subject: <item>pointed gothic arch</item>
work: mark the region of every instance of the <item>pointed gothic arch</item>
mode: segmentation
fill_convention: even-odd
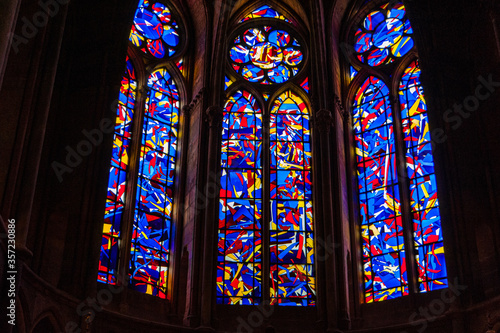
[[[136,11],[129,41],[126,72],[123,78],[118,105],[113,154],[109,182],[98,281],[106,284],[117,285],[126,285],[137,291],[170,300],[174,292],[174,274],[170,274],[172,258],[178,257],[179,230],[175,225],[181,223],[179,212],[181,200],[178,194],[181,186],[178,180],[179,166],[182,154],[182,140],[180,136],[182,123],[181,104],[187,104],[187,95],[184,63],[187,47],[187,35],[183,17],[179,13],[173,2],[160,0],[152,2],[140,0]]]
[[[368,4],[360,4],[356,14],[351,17],[345,30],[345,49],[344,73],[352,73],[343,75],[347,109],[352,116],[352,128],[347,131],[355,138],[351,146],[357,151],[351,160],[357,173],[357,178],[353,183],[354,190],[353,203],[360,203],[360,208],[354,210],[354,224],[353,232],[362,234],[356,243],[362,254],[359,259],[364,265],[362,281],[359,274],[363,302],[370,303],[441,289],[448,286],[440,218],[432,157],[431,141],[426,112],[426,105],[419,79],[418,56],[412,37],[413,32],[403,4],[397,1],[375,1]],[[411,86],[402,84],[401,79],[417,72],[412,78]],[[411,90],[415,95],[410,101],[405,94]],[[418,135],[415,145],[412,135]]]

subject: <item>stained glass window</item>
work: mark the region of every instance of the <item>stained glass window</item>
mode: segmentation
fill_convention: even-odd
[[[300,85],[305,92],[308,93],[309,93],[309,78],[307,77]]]
[[[352,66],[350,66],[350,79],[353,80],[356,76],[358,73],[358,71]]]
[[[146,85],[140,90],[132,63],[127,57],[127,70],[122,80],[119,101],[105,215],[98,281],[110,284],[117,284],[118,270],[128,271],[129,285],[131,289],[162,298],[168,298],[167,288],[168,284],[174,197],[180,102],[178,87],[170,72],[163,68],[156,69],[145,77]],[[146,55],[151,55],[157,58],[168,59],[177,54],[180,45],[179,26],[165,3],[140,0],[135,16],[130,39],[131,47],[137,47]],[[182,57],[172,61],[172,65],[182,74],[184,67]],[[141,91],[146,102],[142,105],[135,104],[137,91]],[[125,198],[125,193],[135,193],[134,197]],[[134,141],[138,151],[130,151]],[[140,128],[135,135],[131,133],[135,127]],[[131,223],[132,228],[124,228],[125,223]],[[133,122],[141,122],[140,126],[133,126]],[[129,262],[124,262],[123,258],[130,257]],[[127,221],[126,216],[131,216],[132,221]],[[131,234],[124,235],[128,229]]]
[[[401,79],[399,91],[401,109],[402,127],[405,141],[407,173],[410,180],[411,211],[413,218],[415,246],[417,253],[420,292],[424,292],[442,288],[447,286],[446,265],[444,255],[444,249],[440,215],[433,161],[431,140],[427,115],[427,108],[420,81],[420,69],[417,61],[413,61],[405,71]]]
[[[393,298],[407,294],[407,282],[404,245],[402,225],[400,191],[396,167],[396,153],[394,138],[393,118],[388,87],[379,79],[375,77],[369,77],[357,91],[353,108],[353,118],[356,147],[356,156],[358,175],[359,204],[363,245],[363,249],[366,301],[370,302]]]
[[[352,107],[353,126],[356,148],[356,161],[358,180],[359,214],[361,224],[365,302],[372,303],[410,294],[410,283],[413,279],[407,270],[407,258],[414,257],[418,284],[414,289],[424,292],[448,287],[442,234],[431,141],[428,124],[425,99],[419,79],[420,71],[417,59],[400,75],[395,69],[382,66],[393,62],[400,62],[413,49],[412,30],[402,3],[392,2],[375,9],[363,19],[353,36],[356,53],[353,60],[363,62],[362,67],[359,71],[350,66],[351,77],[363,74],[367,77],[357,90]],[[393,91],[388,87],[395,86],[385,82],[380,77],[391,77],[399,83],[399,90]],[[411,244],[406,243],[404,235],[410,231],[413,235]],[[406,173],[402,173],[396,166],[401,164],[406,166]],[[403,210],[403,200],[408,200],[409,211]],[[396,105],[390,103],[398,94],[400,102]],[[396,147],[403,147],[404,155],[400,156]],[[379,72],[380,76],[374,76],[373,72]]]
[[[222,148],[221,166],[222,170],[220,198],[217,291],[219,303],[228,304],[259,304],[261,292],[262,200],[262,112],[258,106],[254,97],[246,91],[238,91],[226,103],[223,121]]]
[[[130,266],[131,287],[136,290],[164,298],[166,290],[169,258],[169,246],[173,204],[174,180],[176,163],[177,141],[177,130],[179,114],[179,95],[175,84],[169,74],[164,68],[151,73],[148,82],[149,93],[146,103],[139,162],[139,173],[132,239]]]
[[[301,46],[295,37],[291,34],[284,30],[274,28],[270,26],[263,26],[249,29],[245,31],[234,39],[233,45],[229,53],[232,66],[235,71],[249,81],[267,85],[272,84],[281,84],[296,76],[303,66],[304,60],[304,55]]]
[[[226,76],[225,79],[224,91],[225,90],[227,90],[231,85],[235,83],[235,80],[232,79]]]
[[[116,122],[110,172],[108,183],[107,197],[105,211],[101,249],[98,273],[98,281],[110,284],[116,284],[119,256],[119,244],[122,238],[121,231],[124,209],[126,201],[125,193],[126,187],[126,179],[129,168],[130,144],[132,138],[131,125],[134,114],[137,84],[134,68],[131,61],[127,58],[126,63],[127,65],[125,74],[122,79],[117,110]]]
[[[219,212],[218,240],[217,303],[247,305],[268,302],[273,305],[290,306],[315,306],[314,230],[313,223],[312,168],[310,114],[303,97],[291,90],[284,89],[283,93],[271,100],[276,88],[291,83],[305,94],[309,92],[309,77],[296,78],[305,65],[304,48],[294,36],[293,32],[274,27],[271,20],[290,22],[268,5],[257,9],[242,21],[263,18],[269,19],[264,26],[253,26],[232,37],[228,60],[235,72],[225,78],[225,90],[234,85],[245,86],[259,86],[260,96],[254,96],[243,88],[229,96],[225,106],[222,134],[220,207]],[[266,102],[265,107],[257,102],[258,98]]]
[[[176,65],[180,72],[184,75],[185,75],[185,70],[184,61],[185,60],[181,59],[175,63],[177,64]]]
[[[253,11],[247,16],[240,21],[240,23],[245,22],[252,19],[259,18],[273,18],[285,21],[286,22],[290,22],[287,18],[280,14],[280,13],[269,6],[265,5]]]
[[[361,62],[372,66],[376,66],[391,63],[397,58],[401,57],[408,53],[412,48],[414,44],[413,40],[411,36],[413,32],[404,7],[403,3],[398,3],[393,6],[386,4],[368,14],[355,34],[355,41],[354,48],[357,53],[357,57]]]
[[[271,279],[271,304],[302,306],[314,305],[315,299],[314,249],[313,224],[312,189],[312,174],[309,115],[305,104],[300,97],[289,91],[278,97],[271,110],[270,125],[270,179],[271,219],[270,223]]]

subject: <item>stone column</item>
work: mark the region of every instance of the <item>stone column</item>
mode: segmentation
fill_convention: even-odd
[[[336,268],[336,263],[333,224],[334,219],[333,204],[333,190],[332,186],[330,132],[334,122],[331,112],[325,109],[320,109],[315,116],[315,128],[319,133],[319,141],[321,161],[321,175],[316,179],[321,179],[321,197],[322,215],[323,219],[320,231],[323,231],[323,239],[318,243],[320,235],[317,236],[317,243],[321,244],[324,255],[317,257],[317,265],[323,265],[325,273],[324,293],[328,296],[324,297],[325,303],[327,319],[327,332],[336,332],[338,325],[338,315],[337,311],[338,307]]]
[[[214,279],[216,266],[215,254],[216,248],[216,236],[218,216],[218,207],[217,200],[219,196],[220,182],[219,178],[213,175],[218,175],[220,159],[220,144],[222,127],[223,109],[218,106],[211,106],[207,110],[205,115],[210,127],[209,132],[209,142],[207,154],[208,155],[207,182],[205,193],[207,200],[207,207],[205,213],[205,218],[203,232],[203,254],[202,267],[201,324],[201,331],[214,331],[211,326],[212,314],[212,310],[214,302],[213,297],[215,289],[215,283]],[[217,182],[212,184],[209,182]]]
[[[350,260],[351,246],[350,226],[351,222],[349,212],[348,204],[344,193],[348,193],[348,189],[345,154],[346,150],[345,135],[345,126],[340,126],[349,122],[349,115],[345,109],[339,97],[335,95],[335,106],[334,123],[338,124],[335,128],[334,135],[337,141],[333,150],[336,163],[337,191],[338,198],[336,200],[339,211],[334,213],[335,218],[333,228],[336,242],[335,253],[338,261],[336,266],[338,283],[337,285],[338,303],[338,326],[342,329],[350,329],[349,291],[348,268],[351,264]]]

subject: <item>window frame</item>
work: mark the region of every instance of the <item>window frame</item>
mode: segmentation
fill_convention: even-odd
[[[126,54],[135,71],[137,85],[135,91],[136,97],[131,124],[131,137],[129,151],[129,164],[126,177],[125,203],[121,223],[121,234],[118,252],[118,261],[116,275],[116,288],[124,287],[121,298],[133,298],[152,311],[170,312],[178,294],[178,281],[179,271],[176,267],[180,262],[182,247],[182,236],[180,231],[183,223],[182,208],[184,200],[183,194],[184,186],[182,180],[184,170],[187,140],[184,134],[186,124],[184,110],[184,106],[189,105],[188,96],[187,81],[190,58],[188,48],[191,37],[188,32],[186,19],[174,1],[166,0],[156,0],[155,3],[161,3],[168,7],[177,23],[181,37],[175,54],[170,57],[167,55],[163,58],[157,58],[148,53],[144,53],[130,41],[127,34],[127,49]],[[171,77],[175,84],[179,95],[179,117],[176,128],[177,132],[177,148],[175,156],[175,171],[173,189],[173,205],[168,248],[169,252],[169,259],[165,299],[128,288],[130,281],[130,266],[133,227],[135,219],[136,198],[140,167],[141,144],[143,137],[144,120],[146,111],[146,101],[151,90],[148,86],[148,80],[151,74],[160,69],[165,69]],[[98,291],[108,289],[112,284],[96,281]],[[129,32],[133,25],[137,7],[134,7]],[[177,65],[178,61],[183,61],[184,69],[182,73]],[[113,125],[116,121],[116,107],[114,111]],[[106,167],[109,168],[111,157],[106,162]],[[109,170],[106,174],[106,182],[109,177]],[[113,142],[114,132],[109,141]],[[100,242],[103,234],[100,230]]]
[[[306,25],[298,21],[296,16],[282,6],[274,2],[263,1],[245,7],[237,12],[230,21],[228,32],[224,37],[225,45],[221,49],[223,53],[222,96],[221,102],[225,106],[228,100],[238,91],[247,91],[253,96],[262,112],[262,194],[262,219],[261,238],[262,242],[261,277],[261,291],[260,304],[269,304],[270,298],[270,278],[263,278],[268,275],[271,269],[270,258],[270,229],[269,224],[271,220],[270,204],[272,200],[269,192],[265,192],[267,186],[270,190],[270,145],[271,141],[270,130],[271,109],[279,96],[288,91],[292,92],[300,97],[307,107],[310,124],[310,143],[312,155],[311,162],[312,180],[313,184],[311,201],[313,208],[314,244],[316,249],[316,241],[318,226],[318,217],[321,213],[318,207],[318,188],[316,179],[318,174],[316,147],[316,134],[314,122],[314,114],[311,100],[312,96],[311,92],[306,92],[301,86],[307,78],[311,84],[311,67],[310,44],[304,36],[308,35]],[[301,45],[303,54],[303,65],[299,72],[283,83],[266,85],[247,81],[244,77],[235,72],[228,57],[229,52],[236,37],[249,28],[271,26],[275,29],[284,29],[293,35]],[[318,289],[322,289],[318,282],[318,261],[316,258],[312,264],[314,268],[315,306],[272,306],[278,313],[288,311],[308,311],[315,314],[320,297]],[[276,18],[253,18],[240,24],[241,20],[262,5],[268,5],[285,17],[291,22],[286,22]],[[239,313],[238,306],[226,304],[216,304],[223,311],[216,311],[224,316],[230,313]],[[217,174],[219,178],[222,171],[219,155]],[[225,83],[225,76],[232,80],[231,85],[226,88]],[[218,134],[220,144],[222,136],[222,127]],[[217,211],[219,211],[219,196],[217,196]],[[254,304],[244,307],[260,307]],[[269,95],[268,99],[263,98],[265,94]],[[214,282],[214,293],[217,286]],[[216,257],[215,264],[219,262]],[[217,234],[214,239],[219,239]],[[219,230],[218,226],[215,231]]]
[[[365,308],[370,310],[364,313],[363,318],[370,318],[372,323],[381,322],[380,316],[386,311],[393,308],[411,309],[414,304],[427,304],[448,288],[439,289],[423,293],[419,292],[417,263],[415,259],[415,246],[413,232],[413,223],[410,202],[410,180],[407,174],[407,166],[404,159],[406,155],[406,147],[403,135],[402,126],[399,86],[405,71],[414,61],[418,61],[419,57],[414,32],[413,37],[415,45],[406,54],[389,64],[374,67],[360,62],[355,55],[352,45],[354,32],[368,14],[386,3],[392,3],[388,0],[376,0],[369,3],[356,1],[351,5],[352,11],[347,14],[346,22],[342,25],[342,45],[348,49],[342,48],[336,52],[345,52],[340,57],[342,99],[346,114],[345,128],[347,184],[350,199],[349,208],[350,231],[352,236],[351,245],[353,254],[352,267],[353,284],[351,300],[355,300],[352,306],[359,313]],[[396,169],[400,194],[401,214],[406,257],[407,275],[409,294],[404,296],[380,302],[366,303],[365,298],[365,291],[361,230],[357,168],[353,123],[353,102],[356,94],[362,85],[370,75],[379,79],[390,89],[388,97],[391,107],[393,119],[396,161]],[[438,188],[438,196],[442,198],[439,175],[435,171],[436,181]],[[358,72],[352,80],[350,70],[353,65]],[[449,253],[446,239],[444,240],[445,256]],[[450,284],[449,267],[448,266],[447,278]],[[444,239],[444,227],[441,232]]]

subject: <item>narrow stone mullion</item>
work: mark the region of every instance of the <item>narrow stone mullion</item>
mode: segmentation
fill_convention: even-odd
[[[218,216],[218,195],[214,195],[210,190],[214,186],[207,186],[205,195],[207,199],[207,208],[205,212],[205,220],[203,240],[202,283],[201,310],[201,327],[206,330],[212,331],[211,325],[212,315],[212,309],[215,302],[213,298],[215,285],[214,275],[215,277],[216,257],[215,250]],[[205,115],[210,127],[209,132],[207,182],[213,181],[217,181],[216,188],[220,188],[219,178],[210,177],[210,175],[219,175],[221,144],[221,140],[223,113],[223,109],[218,106],[210,106],[207,110]]]
[[[117,278],[119,285],[126,285],[130,282],[128,277],[129,273],[130,249],[131,249],[134,220],[135,218],[134,214],[135,210],[137,186],[138,180],[142,133],[144,118],[144,112],[146,100],[149,93],[147,89],[139,88],[136,94],[136,107],[134,111],[132,134],[132,141],[130,147],[130,162],[127,174],[127,188],[126,192],[124,212],[122,219],[122,233],[121,242],[119,250],[119,260]],[[125,305],[127,301],[127,289],[125,289],[122,301]]]
[[[321,258],[318,257],[316,265],[320,264],[324,266],[325,278],[324,284],[325,304],[327,319],[327,328],[328,332],[332,332],[336,330],[338,326],[338,298],[336,292],[337,281],[336,272],[336,259],[334,253],[329,250],[335,248],[333,241],[334,237],[333,224],[334,219],[333,204],[331,165],[331,157],[330,134],[334,122],[331,111],[323,109],[316,112],[314,124],[319,139],[320,153],[321,173],[318,178],[322,180],[320,184],[316,184],[315,188],[321,188],[321,205],[316,205],[322,207],[322,222],[315,225],[323,232],[322,238],[318,232],[316,244],[321,237],[324,252],[322,263],[318,263]]]

